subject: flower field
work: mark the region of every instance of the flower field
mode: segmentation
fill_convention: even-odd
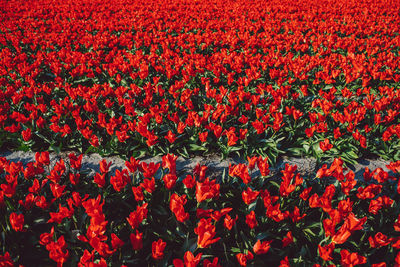
[[[0,266],[236,266],[296,266],[331,265],[400,266],[400,1],[308,0],[293,1],[147,0],[97,0],[31,1],[11,0],[0,2],[0,150],[37,151],[34,161],[24,164],[0,157],[0,234]],[[210,169],[200,164],[188,174],[176,168],[177,157],[219,155],[223,158],[236,156],[248,161],[231,165],[223,174],[211,179]],[[302,177],[295,166],[287,164],[277,177],[269,171],[281,156],[316,158],[319,167],[311,177]],[[349,167],[366,158],[381,158],[391,163],[386,166],[363,170],[363,179],[357,179]],[[94,176],[82,167],[82,154],[98,153],[106,158],[97,163],[99,170]],[[117,155],[126,161],[125,168],[111,171],[106,156]],[[49,152],[74,151],[65,159],[50,163]],[[145,156],[161,156],[162,162],[145,163],[141,160]]]

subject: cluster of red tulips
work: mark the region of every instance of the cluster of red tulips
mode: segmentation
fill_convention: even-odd
[[[294,266],[364,265],[383,266],[400,265],[400,181],[400,24],[399,5],[396,1],[312,0],[289,1],[153,0],[63,0],[10,1],[0,2],[0,150],[37,151],[35,161],[25,164],[0,158],[0,215],[0,266],[49,266],[136,266],[152,265],[196,266],[267,265]],[[233,165],[219,175],[210,175],[207,166],[198,165],[190,174],[176,168],[177,156],[220,154],[223,158],[237,155],[248,162]],[[302,177],[295,166],[286,165],[278,177],[270,173],[270,168],[282,155],[317,158],[318,170],[309,177]],[[118,155],[126,161],[125,168],[113,170],[106,158],[99,162],[99,171],[92,175],[82,167],[82,155],[93,152],[105,156]],[[380,157],[391,163],[372,170],[364,169],[364,180],[357,180],[354,172],[348,168],[360,158]],[[55,162],[49,162],[49,152],[75,151]],[[140,159],[144,156],[162,155],[162,162],[146,163]]]
[[[159,163],[148,163],[132,158],[125,162],[125,168],[110,171],[110,162],[103,160],[99,162],[99,171],[90,176],[81,166],[82,157],[73,154],[50,165],[49,152],[37,152],[35,161],[25,165],[0,158],[0,209],[5,216],[1,218],[3,253],[0,259],[0,265],[46,266],[52,263],[61,266],[127,266],[152,264],[162,266],[202,266],[261,265],[267,263],[283,266],[311,265],[320,266],[339,264],[346,266],[365,264],[376,266],[391,266],[395,262],[400,265],[400,161],[388,164],[389,173],[380,168],[374,170],[364,169],[364,179],[356,181],[354,172],[345,168],[343,160],[337,158],[329,166],[323,165],[313,177],[303,178],[297,171],[297,166],[286,165],[278,176],[270,175],[267,160],[261,157],[248,158],[248,162],[231,165],[228,172],[215,179],[209,179],[207,166],[197,165],[189,174],[176,169],[177,155],[166,154]]]
[[[57,1],[39,0],[31,2],[15,0],[2,3],[0,42],[0,122],[1,148],[31,150],[47,149],[54,151],[72,149],[81,152],[97,152],[103,155],[118,154],[124,157],[173,153],[187,157],[195,154],[216,153],[226,156],[237,154],[246,156],[261,155],[274,162],[279,155],[312,156],[322,160],[340,157],[347,163],[353,163],[360,157],[378,156],[395,161],[400,159],[399,146],[400,121],[399,64],[399,24],[398,5],[380,1],[326,1],[303,0],[295,3],[291,1],[185,1],[143,1],[115,0],[105,3],[101,1]]]

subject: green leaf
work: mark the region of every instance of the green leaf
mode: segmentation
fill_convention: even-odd
[[[305,154],[306,153],[305,149],[300,148],[296,147],[294,148],[290,148],[286,150],[291,153],[295,156],[301,156]]]
[[[47,220],[43,217],[39,217],[41,218],[38,218],[34,220],[34,224],[46,224],[47,222]]]
[[[303,232],[305,236],[310,242],[314,242],[316,235],[308,228],[304,229],[303,228]]]
[[[251,211],[255,210],[257,202],[258,201],[254,201],[254,202],[249,204],[248,209]]]
[[[304,146],[303,147],[306,153],[308,154],[310,150],[310,145],[306,143],[302,145]]]
[[[313,228],[320,228],[321,226],[321,222],[316,222],[312,224],[307,226],[307,228],[310,228],[308,229]]]
[[[280,188],[280,185],[275,181],[271,180],[268,182],[274,186],[274,187],[279,188]]]
[[[241,253],[241,252],[240,248],[237,248],[233,247],[229,250],[232,250],[230,251],[236,254],[239,253]]]
[[[189,145],[191,149],[192,150],[196,152],[197,151],[207,151],[207,148],[202,146],[200,146],[196,144],[191,144]]]

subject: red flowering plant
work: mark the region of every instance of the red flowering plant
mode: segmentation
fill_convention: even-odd
[[[146,163],[131,157],[123,169],[110,172],[108,162],[104,160],[99,161],[99,173],[89,175],[78,163],[81,156],[71,155],[66,159],[50,163],[45,152],[36,154],[36,161],[24,165],[0,158],[0,208],[3,215],[0,222],[3,231],[0,263],[29,265],[33,262],[42,265],[56,264],[60,266],[76,265],[85,266],[95,263],[110,266],[152,264],[157,265],[192,266],[212,264],[219,266],[242,265],[285,264],[291,266],[321,264],[339,264],[350,266],[361,264],[391,265],[398,260],[400,220],[398,184],[399,173],[396,167],[400,162],[392,162],[387,167],[395,171],[386,172],[381,168],[364,172],[364,179],[355,180],[353,171],[345,169],[343,160],[338,158],[329,166],[323,165],[313,177],[302,177],[297,171],[297,166],[286,165],[279,174],[271,174],[270,169],[262,164],[266,159],[258,158],[258,166],[251,157],[249,162],[233,165],[216,180],[209,178],[207,168],[200,165],[196,166],[191,174],[183,174],[176,166],[177,156],[166,154],[160,163]],[[163,177],[175,175],[173,186]],[[70,180],[71,174],[80,176],[78,180]],[[98,174],[103,177],[99,182]]]

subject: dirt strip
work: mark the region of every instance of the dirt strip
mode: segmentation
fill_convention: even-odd
[[[201,157],[197,156],[189,159],[185,159],[180,156],[177,161],[177,170],[179,174],[191,173],[193,169],[197,164],[206,165],[208,168],[206,175],[212,178],[219,178],[223,173],[225,169],[226,174],[228,171],[229,164],[235,164],[248,162],[246,160],[238,158],[230,158],[223,160],[217,156]],[[280,158],[275,167],[270,167],[271,173],[274,176],[279,176],[281,170],[285,168],[285,164],[296,165],[299,172],[303,177],[313,177],[320,166],[317,166],[315,158]],[[367,166],[371,171],[377,168],[381,168],[391,174],[391,173],[386,166],[391,162],[381,159],[360,159],[357,165],[349,167],[355,172],[356,179],[363,179],[363,172]],[[4,157],[8,160],[16,162],[20,161],[25,165],[29,162],[35,161],[35,152],[11,151],[0,152],[0,157]],[[82,170],[88,171],[89,175],[94,175],[95,172],[99,172],[99,162],[104,158],[97,154],[92,154],[88,155],[84,155],[82,161]],[[111,157],[105,157],[107,162],[112,162],[110,169],[112,175],[114,174],[115,170],[125,168],[125,161],[117,156],[113,156]],[[51,167],[62,157],[68,163],[68,152],[65,152],[58,154],[51,152],[50,155]],[[162,161],[162,157],[147,157],[140,160],[147,163],[152,162],[158,163]]]

